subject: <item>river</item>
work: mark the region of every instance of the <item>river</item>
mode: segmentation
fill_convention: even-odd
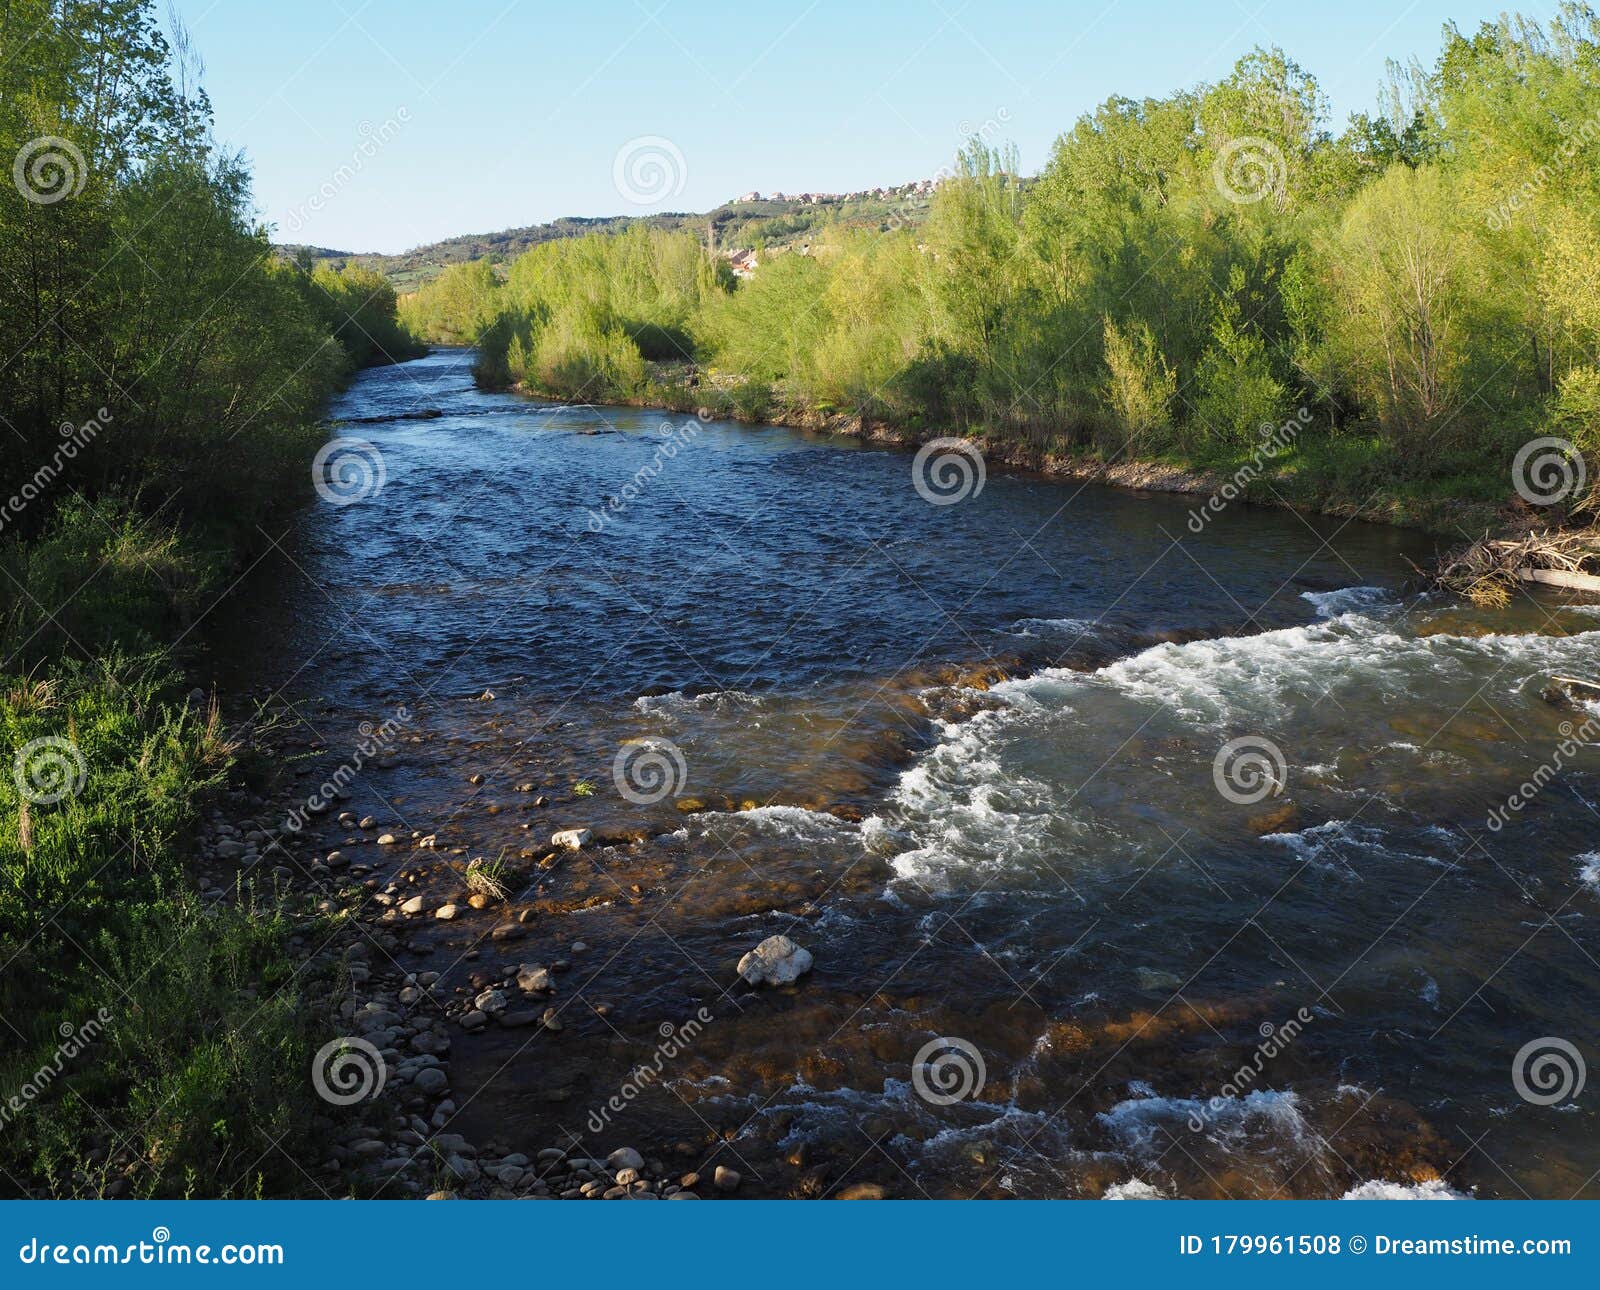
[[[1195,521],[1200,498],[1136,494],[994,470],[958,503],[929,502],[910,453],[848,440],[641,410],[550,405],[472,387],[469,351],[441,350],[420,361],[361,373],[332,412],[371,447],[340,495],[309,506],[236,596],[207,644],[218,683],[298,714],[309,785],[376,729],[390,750],[361,764],[348,805],[401,837],[437,835],[438,849],[386,848],[326,817],[305,835],[309,853],[343,847],[384,876],[408,868],[432,902],[460,895],[466,860],[505,858],[513,900],[454,920],[404,923],[399,961],[471,987],[505,965],[570,960],[556,993],[561,1032],[488,1028],[455,1041],[450,1073],[463,1128],[527,1150],[575,1139],[596,1156],[625,1143],[738,1166],[752,1195],[825,1194],[866,1181],[899,1196],[1338,1196],[1363,1185],[1412,1194],[1600,1196],[1596,1101],[1572,1081],[1600,1048],[1600,766],[1588,713],[1541,697],[1552,675],[1600,673],[1600,616],[1547,595],[1504,611],[1470,610],[1406,590],[1433,543],[1403,531],[1236,504]],[[797,986],[754,992],[734,972],[742,953],[782,932],[815,956]],[[540,869],[551,833],[590,827],[589,845]],[[525,909],[524,940],[492,941],[490,930]]]

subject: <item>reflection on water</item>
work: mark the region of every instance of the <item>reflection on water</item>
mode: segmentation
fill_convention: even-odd
[[[224,684],[278,690],[310,724],[307,745],[329,760],[401,703],[415,716],[394,757],[364,768],[353,806],[401,829],[440,835],[424,880],[446,893],[467,856],[523,860],[528,937],[513,949],[484,939],[501,914],[401,934],[414,962],[466,978],[486,962],[546,961],[585,941],[565,979],[560,1042],[487,1032],[457,1045],[452,1086],[481,1089],[463,1115],[483,1135],[537,1147],[568,1130],[593,1147],[683,1141],[687,1158],[714,1142],[768,1194],[816,1194],[870,1180],[898,1195],[1340,1195],[1359,1186],[1483,1195],[1592,1196],[1600,1157],[1592,1095],[1540,1106],[1518,1095],[1512,1063],[1527,1041],[1555,1035],[1597,1058],[1600,759],[1582,744],[1585,714],[1541,697],[1550,675],[1600,673],[1600,617],[1548,600],[1482,613],[1407,594],[1404,578],[1428,545],[1400,532],[1235,506],[1191,534],[1187,502],[995,474],[975,499],[935,508],[912,489],[909,455],[800,434],[628,410],[551,407],[472,389],[464,351],[361,375],[339,408],[382,453],[389,481],[377,499],[305,513],[212,644]],[[596,1140],[584,1119],[674,1025],[706,1007],[716,1018]],[[814,952],[816,969],[793,991],[735,990],[734,962],[757,941],[781,930]],[[962,1099],[929,1098],[927,1046],[958,1038]],[[538,869],[550,830],[592,826],[600,845]],[[659,751],[654,781],[612,776],[644,750]],[[1487,821],[1532,776],[1540,787],[1496,829]]]

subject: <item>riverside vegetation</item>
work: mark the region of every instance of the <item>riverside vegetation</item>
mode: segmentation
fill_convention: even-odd
[[[1025,459],[1146,460],[1231,472],[1257,452],[1262,435],[1305,410],[1310,423],[1248,483],[1248,497],[1438,527],[1489,516],[1506,498],[1514,452],[1534,435],[1560,435],[1593,459],[1600,390],[1600,24],[1590,8],[1568,3],[1548,24],[1510,16],[1470,34],[1449,27],[1433,67],[1390,65],[1380,106],[1333,131],[1317,80],[1278,49],[1253,51],[1223,81],[1141,101],[1112,97],[1062,135],[1041,175],[1020,179],[1014,156],[974,139],[937,188],[930,212],[815,235],[806,253],[765,254],[752,279],[738,283],[692,233],[638,228],[535,246],[502,272],[484,262],[455,265],[400,303],[407,326],[431,339],[481,346],[481,380],[575,400],[658,404],[759,420],[854,419],[915,435],[967,434]]]
[[[197,893],[187,860],[203,803],[221,790],[240,756],[213,703],[185,689],[172,648],[264,539],[263,523],[306,496],[306,461],[326,432],[317,422],[324,399],[356,366],[418,352],[396,325],[394,290],[377,274],[280,262],[251,213],[245,166],[210,142],[208,106],[182,38],[164,39],[145,0],[66,5],[22,0],[0,14],[0,154],[17,159],[16,182],[0,186],[0,410],[0,752],[0,1011],[9,1034],[0,1066],[0,1190],[11,1195],[293,1195],[304,1183],[292,1161],[317,1105],[304,1076],[312,1052],[314,979],[290,945],[308,927],[274,890]]]

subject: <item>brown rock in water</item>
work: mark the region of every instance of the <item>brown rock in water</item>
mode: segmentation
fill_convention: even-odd
[[[1285,803],[1274,810],[1251,817],[1247,823],[1251,831],[1259,835],[1264,835],[1291,831],[1299,816],[1298,808],[1290,803]]]
[[[882,1200],[887,1198],[887,1190],[882,1184],[868,1182],[864,1182],[851,1185],[842,1189],[837,1193],[835,1198],[841,1200]]]

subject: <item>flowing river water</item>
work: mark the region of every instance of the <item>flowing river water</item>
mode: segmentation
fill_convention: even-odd
[[[433,903],[460,896],[468,858],[506,859],[510,904],[406,924],[403,966],[460,981],[563,957],[559,1032],[487,1028],[455,1042],[450,1074],[464,1128],[527,1150],[576,1138],[595,1156],[624,1143],[733,1164],[756,1195],[821,1194],[870,1181],[899,1196],[1339,1196],[1361,1186],[1399,1194],[1600,1196],[1596,1097],[1579,1079],[1600,1049],[1600,726],[1594,713],[1543,698],[1552,675],[1600,675],[1600,615],[1550,596],[1501,611],[1469,610],[1406,590],[1432,543],[1402,531],[1237,505],[1191,525],[1198,498],[1136,494],[993,471],[974,496],[934,506],[914,486],[912,454],[859,442],[649,411],[559,406],[474,389],[466,350],[360,374],[333,412],[382,457],[383,489],[345,506],[319,499],[244,588],[209,642],[222,687],[288,703],[306,721],[309,785],[377,728],[390,750],[361,764],[347,806],[400,836],[437,835],[438,850],[384,847],[324,816],[304,838],[390,873],[410,868]],[[814,969],[792,988],[752,991],[737,980],[740,955],[779,932],[813,953]],[[589,845],[541,868],[553,831],[590,827]],[[490,930],[525,910],[522,940],[492,941]]]

